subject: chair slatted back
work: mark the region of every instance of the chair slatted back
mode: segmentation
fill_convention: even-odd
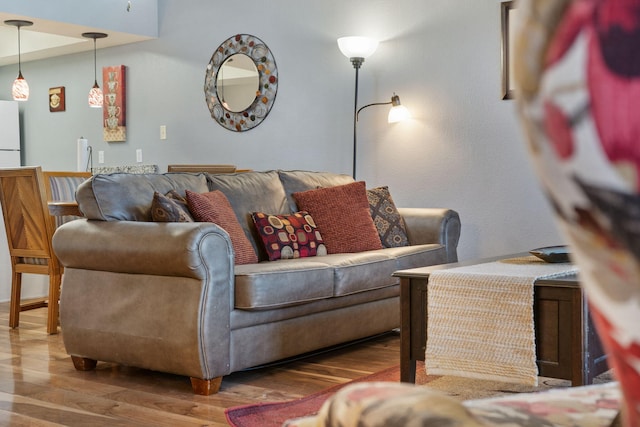
[[[10,255],[14,257],[35,258],[44,258],[48,259],[52,258],[51,239],[54,228],[53,219],[48,213],[46,198],[46,192],[41,167],[26,167],[11,169],[0,169],[0,201],[2,208]]]
[[[78,186],[87,179],[91,177],[91,172],[50,171],[43,172],[45,181],[46,197],[47,201],[64,202],[71,202],[75,201],[75,193]],[[79,218],[70,214],[65,216],[55,216],[55,228],[69,221]]]

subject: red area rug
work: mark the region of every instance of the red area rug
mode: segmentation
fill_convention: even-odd
[[[354,382],[389,381],[399,381],[400,375],[400,368],[396,366],[346,383],[337,385],[322,391],[291,401],[256,404],[234,407],[225,410],[228,423],[234,427],[280,427],[286,420],[314,414],[318,411],[326,399],[343,387]],[[440,377],[436,376],[427,377],[423,369],[417,368],[416,383],[423,384]]]

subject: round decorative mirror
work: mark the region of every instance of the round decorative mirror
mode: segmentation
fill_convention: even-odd
[[[213,54],[206,70],[204,90],[207,104],[213,119],[227,129],[240,132],[254,128],[264,120],[272,108],[276,96],[278,80],[276,63],[270,50],[259,38],[246,34],[239,34],[224,41]]]

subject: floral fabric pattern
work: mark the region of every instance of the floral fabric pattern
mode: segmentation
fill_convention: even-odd
[[[516,41],[515,67],[518,107],[536,171],[546,193],[554,208],[558,222],[570,245],[573,256],[581,271],[581,281],[589,298],[592,317],[609,358],[608,362],[620,382],[626,404],[624,426],[640,426],[640,318],[640,166],[640,17],[637,0],[524,0],[518,3],[522,20],[521,31]]]
[[[440,427],[464,426],[469,427],[489,426],[522,427],[609,427],[619,410],[620,392],[617,382],[589,386],[550,390],[545,392],[527,393],[461,402],[426,387],[400,383],[381,382],[377,383],[359,383],[347,386],[327,400],[317,415],[287,421],[283,427],[380,427],[436,425]]]

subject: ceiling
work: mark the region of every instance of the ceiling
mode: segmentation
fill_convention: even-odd
[[[20,28],[21,40],[21,62],[25,62],[80,52],[93,50],[93,40],[84,38],[80,35],[85,32],[102,32],[109,34],[107,38],[97,39],[97,49],[101,48],[122,45],[152,39],[152,37],[142,35],[111,31],[97,28],[36,18],[20,17],[13,14],[0,12],[0,66],[18,63],[18,44],[17,27],[4,24],[4,20],[15,19],[24,19],[32,21],[34,25]]]

